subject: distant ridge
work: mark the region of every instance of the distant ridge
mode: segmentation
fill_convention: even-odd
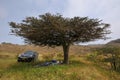
[[[120,39],[115,39],[117,40],[113,40],[107,43],[107,45],[120,45]]]

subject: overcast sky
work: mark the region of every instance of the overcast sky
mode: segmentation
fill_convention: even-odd
[[[94,42],[95,43],[102,44],[114,39],[120,38],[120,4],[120,0],[0,0],[0,43],[3,42],[8,42],[16,44],[24,44],[24,40],[19,37],[13,36],[15,35],[10,35],[10,27],[8,23],[12,21],[19,22],[24,19],[28,16],[37,16],[41,14],[48,13],[46,12],[55,13],[59,13],[63,15],[65,17],[71,17],[78,16],[83,17],[87,16],[91,18],[98,18],[103,20],[103,22],[108,23],[112,26],[111,27],[110,29],[112,32],[109,36],[112,38],[106,41],[102,40]],[[92,43],[89,44],[93,44],[93,41]]]

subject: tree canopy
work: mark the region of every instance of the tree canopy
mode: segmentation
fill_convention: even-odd
[[[109,24],[103,23],[102,24],[102,20],[96,19],[91,19],[87,17],[78,17],[68,18],[61,16],[63,15],[58,14],[54,14],[46,13],[47,14],[39,15],[39,17],[28,17],[20,22],[22,23],[10,22],[11,30],[12,33],[23,38],[25,38],[24,39],[26,43],[39,45],[46,46],[63,46],[64,55],[65,57],[65,53],[68,54],[69,48],[70,45],[77,42],[78,43],[93,41],[97,39],[107,39],[106,34],[108,34],[111,32],[108,30]],[[64,60],[65,62],[65,59]]]

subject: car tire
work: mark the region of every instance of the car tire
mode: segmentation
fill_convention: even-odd
[[[29,61],[27,62],[31,62],[31,58],[27,60]]]
[[[18,60],[16,61],[20,62],[22,61]]]

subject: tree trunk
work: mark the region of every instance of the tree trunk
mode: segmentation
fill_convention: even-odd
[[[64,63],[65,64],[69,64],[69,49],[70,45],[69,44],[65,45],[67,44],[63,45],[64,58],[63,64]]]
[[[116,60],[115,55],[112,54],[112,59],[113,69],[116,70],[117,69],[116,66]]]

